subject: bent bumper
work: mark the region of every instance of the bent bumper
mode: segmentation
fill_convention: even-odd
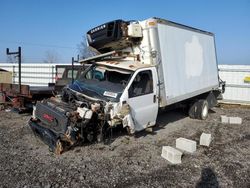
[[[28,123],[35,135],[37,135],[44,143],[48,145],[50,149],[54,152],[56,151],[59,139],[59,136],[55,133],[49,129],[42,126],[42,124],[37,121],[36,121],[31,118]]]

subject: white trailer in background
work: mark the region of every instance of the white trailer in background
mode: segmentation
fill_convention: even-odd
[[[225,81],[226,81],[225,92],[223,95],[223,99],[221,102],[233,104],[250,104],[250,65],[219,65],[219,72],[220,78]]]

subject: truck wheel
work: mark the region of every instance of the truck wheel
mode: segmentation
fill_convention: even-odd
[[[197,113],[198,105],[198,101],[194,102],[189,108],[188,113],[189,117],[193,119],[197,119]]]
[[[132,132],[130,127],[128,126],[125,127],[128,135],[130,136],[134,135]]]
[[[208,102],[205,100],[200,100],[198,101],[197,110],[197,118],[203,120],[205,120],[208,116],[208,110],[209,110],[208,106]]]
[[[103,142],[104,138],[102,133],[101,133],[97,135],[97,142],[99,143]]]

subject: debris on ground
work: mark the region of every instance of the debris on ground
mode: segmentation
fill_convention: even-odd
[[[221,115],[221,123],[228,124],[242,124],[242,118],[238,117],[230,117],[223,115]]]
[[[226,124],[230,123],[229,122],[229,117],[225,116],[226,115],[221,115],[221,123]]]
[[[180,164],[181,162],[181,158],[183,153],[180,151],[170,146],[163,146],[162,148],[162,152],[161,156],[173,164]]]
[[[229,117],[229,124],[242,124],[242,118],[238,117]]]
[[[181,138],[176,139],[176,148],[177,148],[184,151],[191,153],[194,153],[196,150],[196,141],[195,141],[188,139],[180,137]]]
[[[0,111],[4,110],[5,108],[6,107],[2,104],[0,104]]]
[[[211,134],[203,133],[202,133],[200,137],[200,145],[209,147],[210,144],[212,140],[212,138]]]
[[[113,132],[113,138],[110,143],[86,144],[78,146],[59,156],[56,156],[48,151],[48,147],[35,137],[27,124],[30,116],[21,115],[16,113],[0,111],[0,174],[1,180],[0,187],[83,187],[139,187],[143,188],[150,187],[198,187],[204,185],[215,185],[218,187],[250,187],[250,152],[249,148],[250,144],[250,108],[233,107],[229,108],[213,108],[207,120],[203,121],[191,119],[178,110],[160,113],[157,122],[157,126],[153,128],[153,135],[142,131],[134,136],[128,136],[126,132]],[[200,137],[203,132],[211,134],[213,139],[209,147],[199,147],[195,153],[191,154],[184,154],[181,165],[173,165],[161,157],[162,146],[166,145],[175,146],[175,139],[187,134],[189,139],[199,142]],[[240,117],[244,120],[241,125],[222,124],[220,120],[220,115],[226,115],[232,117]]]

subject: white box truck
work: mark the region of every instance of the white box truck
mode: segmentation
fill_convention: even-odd
[[[80,63],[87,63],[92,65],[74,83],[64,88],[61,96],[42,101],[37,103],[34,117],[30,121],[31,128],[40,135],[46,135],[45,141],[59,154],[67,144],[74,145],[78,140],[99,141],[103,139],[111,128],[121,125],[131,133],[142,130],[155,125],[159,109],[174,105],[187,107],[191,118],[206,119],[209,109],[216,105],[218,96],[221,92],[216,56],[214,34],[173,22],[157,18],[151,18],[143,21],[129,21],[117,20],[103,24],[88,31],[87,36],[88,44],[98,55],[81,60]]]

